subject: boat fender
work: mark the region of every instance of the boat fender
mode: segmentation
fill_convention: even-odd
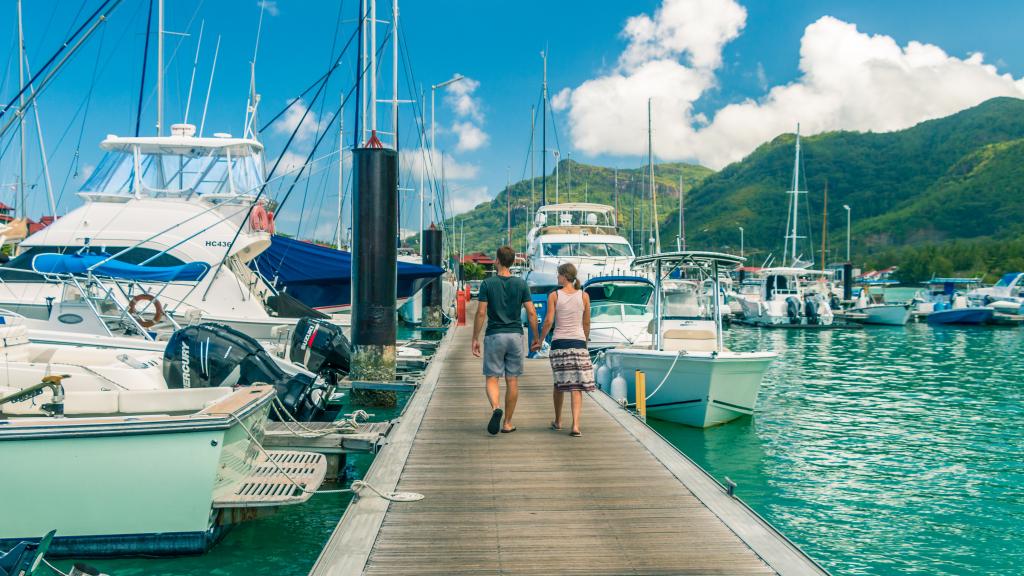
[[[791,323],[800,323],[800,304],[796,297],[791,296],[786,298],[787,315]]]
[[[601,390],[607,392],[611,384],[612,374],[611,370],[605,363],[601,363],[595,370],[595,379]]]
[[[610,389],[610,395],[617,402],[622,403],[626,402],[627,395],[626,386],[627,388],[627,383],[624,377],[620,373],[616,373],[615,377],[611,380]]]

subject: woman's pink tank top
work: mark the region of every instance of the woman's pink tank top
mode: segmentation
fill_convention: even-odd
[[[584,310],[583,291],[579,290],[571,294],[567,294],[562,290],[558,290],[556,294],[555,325],[552,340],[585,340],[583,325],[583,314]]]

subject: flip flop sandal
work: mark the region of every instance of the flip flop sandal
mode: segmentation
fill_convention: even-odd
[[[554,431],[560,431],[563,429],[559,426],[555,426],[557,425],[553,422],[551,422],[550,425],[550,429]]]
[[[501,408],[496,408],[492,413],[492,415],[487,426],[487,430],[490,434],[495,435],[499,433],[503,412]]]
[[[570,432],[569,436],[570,435],[572,437],[581,437],[583,433],[579,432]]]
[[[517,429],[518,428],[514,426],[513,428],[507,430],[505,429],[501,429],[500,432],[503,433],[511,433],[516,431]]]

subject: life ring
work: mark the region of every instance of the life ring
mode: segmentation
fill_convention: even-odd
[[[268,227],[268,215],[266,210],[262,204],[256,204],[251,211],[249,221],[251,229],[258,232],[261,231],[266,231]]]
[[[148,328],[153,326],[160,322],[164,316],[164,311],[162,303],[150,294],[138,294],[130,300],[128,311],[143,328]],[[137,312],[137,306],[139,302],[152,302],[154,309],[154,314],[152,318],[148,320],[141,317]]]

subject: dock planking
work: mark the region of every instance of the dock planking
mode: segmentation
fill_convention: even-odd
[[[479,360],[470,355],[470,327],[454,328],[445,338],[421,385],[364,479],[380,489],[420,492],[426,499],[411,503],[389,503],[366,492],[349,506],[311,571],[311,575],[395,574],[823,574],[824,570],[740,501],[727,495],[719,484],[667,442],[600,392],[585,396],[581,438],[568,437],[569,399],[565,399],[564,431],[551,431],[551,374],[547,360],[527,360],[514,421],[519,431],[491,436],[484,430],[489,412],[483,391]]]

